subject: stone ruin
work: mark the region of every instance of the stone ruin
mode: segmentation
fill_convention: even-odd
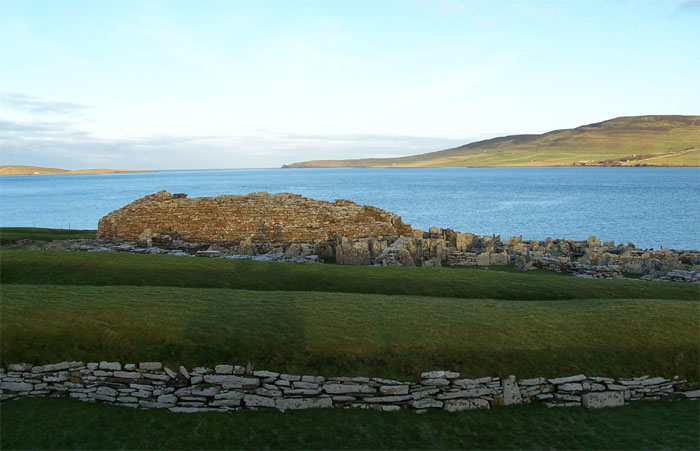
[[[203,250],[214,246],[246,255],[256,255],[276,250],[287,251],[290,246],[310,245],[315,253],[325,256],[335,255],[335,247],[341,236],[348,238],[374,237],[381,240],[413,235],[414,231],[395,214],[374,207],[362,206],[347,200],[325,201],[307,198],[294,194],[285,193],[272,195],[262,192],[245,195],[224,195],[216,197],[187,198],[186,194],[171,194],[165,190],[137,200],[120,209],[111,212],[99,221],[97,235],[98,239],[133,241],[145,247],[178,248]]]
[[[184,255],[314,263],[330,257],[340,264],[439,267],[443,265],[488,267],[514,264],[520,270],[542,269],[568,273],[587,278],[622,278],[624,273],[643,275],[642,279],[700,282],[700,253],[696,250],[639,250],[632,244],[601,243],[595,236],[583,241],[560,239],[530,240],[514,237],[504,241],[500,236],[483,236],[432,227],[426,232],[414,229],[395,214],[375,207],[362,206],[348,200],[322,201],[287,193],[271,195],[263,192],[240,196],[229,195],[188,199],[185,194],[172,194],[162,191],[144,197],[108,214],[99,221],[97,236],[104,244],[98,249],[147,253],[172,253]]]

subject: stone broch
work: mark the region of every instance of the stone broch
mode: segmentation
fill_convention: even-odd
[[[425,268],[440,268],[445,262],[451,266],[500,266],[512,264],[519,270],[546,270],[569,273],[584,278],[623,278],[625,273],[642,274],[641,280],[663,280],[700,283],[700,252],[696,250],[639,250],[631,243],[600,242],[595,236],[584,241],[562,239],[526,240],[516,236],[502,241],[500,236],[482,236],[434,227],[426,231],[413,229],[394,213],[344,200],[329,202],[286,193],[282,194],[254,193],[240,196],[228,195],[188,199],[185,194],[172,194],[162,191],[144,197],[108,214],[99,221],[97,239],[92,243],[69,243],[69,250],[147,253],[165,253],[213,258],[248,258],[267,261],[284,261],[298,263],[320,263],[327,257],[339,264],[392,266],[421,266]],[[47,244],[48,249],[61,250],[61,242]]]
[[[166,234],[170,237],[190,242],[230,244],[239,244],[248,240],[254,243],[275,243],[287,245],[294,243],[315,243],[322,247],[334,246],[337,233],[347,238],[402,236],[414,234],[409,224],[404,224],[398,215],[375,207],[363,206],[347,200],[323,201],[286,193],[272,195],[262,192],[245,195],[224,195],[216,197],[187,198],[185,194],[171,194],[165,190],[146,196],[110,213],[99,221],[97,235],[101,239],[140,240]]]

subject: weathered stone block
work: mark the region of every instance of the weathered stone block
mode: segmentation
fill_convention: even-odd
[[[204,381],[211,384],[224,384],[229,385],[236,388],[257,388],[260,383],[259,379],[255,378],[244,377],[233,375],[204,375]]]
[[[242,397],[238,399],[220,399],[210,402],[209,405],[213,407],[239,407],[241,404]]]
[[[141,373],[136,372],[120,371],[115,371],[114,373],[114,377],[126,379],[138,379],[141,377]]]
[[[560,391],[570,392],[574,392],[578,391],[579,392],[583,390],[583,387],[581,383],[564,383],[566,384],[561,384],[557,386],[557,390]]]
[[[517,384],[515,376],[512,375],[502,381],[503,396],[504,404],[507,405],[519,404],[522,403],[522,398],[518,384]]]
[[[104,395],[111,396],[113,397],[118,395],[118,391],[115,389],[109,387],[101,386],[96,389],[96,393],[99,394]]]
[[[35,366],[31,368],[31,372],[34,373],[51,372],[55,372],[70,369],[72,364],[73,367],[82,365],[82,362],[61,362],[61,363],[39,366]],[[80,363],[80,365],[77,364]]]
[[[268,379],[271,378],[275,378],[279,377],[279,373],[272,372],[268,371],[254,371],[253,374],[256,377]]]
[[[444,403],[444,410],[451,412],[455,412],[468,410],[483,409],[481,408],[489,409],[490,405],[488,401],[478,398],[473,399],[460,399],[446,400]]]
[[[698,390],[693,390],[682,392],[681,393],[687,398],[693,399],[697,399],[700,398],[700,389],[696,389]]]
[[[367,403],[399,403],[414,399],[411,395],[405,395],[403,396],[383,396],[367,397],[362,399]]]
[[[450,384],[449,380],[448,380],[444,378],[437,378],[433,379],[425,379],[421,381],[422,386],[423,385],[430,386],[446,386]]]
[[[486,388],[476,388],[472,389],[468,389],[456,391],[446,392],[441,393],[437,395],[437,399],[445,400],[449,399],[464,398],[471,398],[475,397],[486,396],[494,393],[492,389]]]
[[[275,408],[275,399],[257,395],[252,395],[248,394],[244,396],[243,401],[247,407],[266,407]]]
[[[334,406],[331,398],[279,398],[275,400],[275,407],[280,410],[297,410],[313,408],[330,408]]]
[[[331,383],[327,383],[323,385],[323,391],[329,394],[372,394],[376,393],[376,389],[365,385],[337,384]]]
[[[8,390],[17,392],[30,391],[34,388],[32,384],[24,382],[9,382],[3,381],[0,385],[1,390]]]
[[[233,374],[233,369],[234,369],[233,365],[216,365],[215,368],[215,373],[220,374]]]
[[[7,365],[7,371],[10,372],[16,371],[17,372],[22,372],[29,371],[31,370],[33,366],[32,364],[24,363],[19,363],[17,364],[11,364]]]
[[[409,390],[409,385],[383,385],[378,388],[381,395],[403,395],[408,394]]]
[[[517,381],[519,386],[526,386],[541,385],[547,383],[547,379],[540,377],[538,378],[529,379],[521,380]]]
[[[420,399],[439,393],[440,389],[436,388],[425,387],[420,389],[411,390],[411,394],[415,400]]]
[[[581,374],[573,376],[549,379],[549,382],[556,385],[567,383],[575,382],[579,382],[585,380],[586,376],[582,374]]]
[[[170,380],[170,376],[164,374],[144,373],[143,372],[143,377],[149,379],[160,381],[166,381]]]
[[[158,396],[157,401],[157,402],[162,403],[168,403],[172,404],[176,403],[178,399],[175,395],[171,394],[166,394]]]
[[[598,392],[586,393],[581,397],[582,405],[586,408],[590,409],[594,408],[615,407],[624,405],[624,396],[623,392],[617,391],[607,391],[605,392]]]
[[[418,399],[410,402],[410,406],[416,409],[438,408],[442,408],[444,404],[443,402],[435,399],[429,398],[421,398],[423,399]]]

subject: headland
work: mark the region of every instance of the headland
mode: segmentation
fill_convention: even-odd
[[[328,168],[349,167],[382,168],[459,167],[536,167],[571,166],[650,166],[654,167],[679,166],[700,166],[700,116],[656,115],[621,117],[570,129],[556,130],[542,134],[511,135],[474,142],[454,148],[417,155],[392,158],[372,158],[345,160],[317,160],[300,162],[282,166],[286,168]]]
[[[34,175],[58,175],[81,174],[97,174],[120,173],[145,172],[155,172],[151,169],[108,169],[104,168],[72,170],[66,169],[33,166],[11,165],[0,166],[0,176]]]

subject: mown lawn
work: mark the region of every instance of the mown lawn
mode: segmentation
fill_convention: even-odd
[[[512,300],[617,299],[669,299],[700,300],[700,290],[697,284],[669,283],[654,283],[632,280],[586,280],[545,271],[534,273],[508,273],[496,271],[472,271],[447,268],[391,268],[337,265],[300,265],[242,260],[195,258],[161,255],[141,255],[122,253],[91,253],[56,251],[29,251],[8,249],[0,252],[0,284],[14,284],[160,286],[199,288],[226,288],[268,291],[299,291],[407,295]]]
[[[342,375],[366,375],[412,379],[428,369],[452,369],[473,377],[515,374],[520,377],[572,375],[579,373],[610,376],[675,375],[697,380],[700,355],[698,348],[700,305],[697,301],[584,299],[555,301],[516,301],[316,292],[285,292],[159,287],[67,286],[3,284],[1,309],[2,361],[44,363],[66,360],[133,362],[159,360],[190,365],[254,362],[258,368],[303,374]]]
[[[318,410],[287,412],[253,411],[226,413],[173,414],[166,411],[143,411],[101,404],[89,404],[67,399],[34,398],[6,403],[0,407],[0,448],[5,449],[480,449],[698,449],[700,445],[698,430],[700,416],[697,402],[685,401],[634,404],[619,408],[591,411],[579,408],[546,409],[542,406],[531,405],[455,413],[431,412],[421,415],[406,411],[392,413],[352,410]]]

